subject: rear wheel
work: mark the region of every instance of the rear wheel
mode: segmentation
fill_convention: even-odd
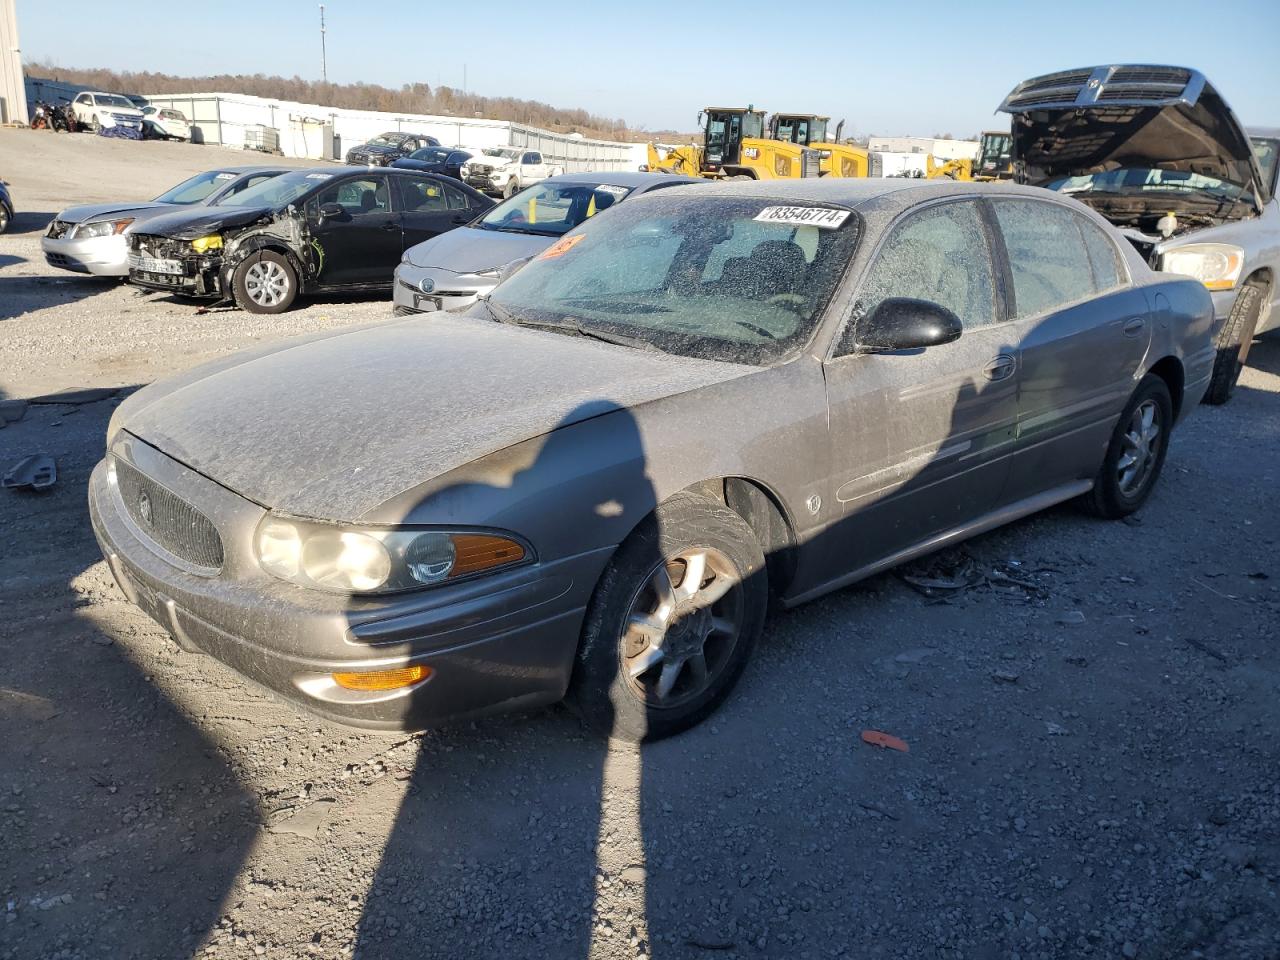
[[[2,204],[0,204],[0,235],[6,232],[9,226],[11,217],[8,209]]]
[[[94,134],[98,134],[102,128],[100,120],[97,114],[91,116],[90,125],[90,129]]]
[[[519,185],[513,177],[507,184],[502,193],[504,199],[509,199],[517,193],[519,189]]]
[[[1215,405],[1225,404],[1232,396],[1247,355],[1265,298],[1266,287],[1256,282],[1250,282],[1241,287],[1231,311],[1219,334],[1215,361],[1209,387],[1203,399],[1204,403]]]
[[[762,629],[768,600],[764,556],[750,528],[738,515],[715,500],[681,492],[663,504],[623,543],[606,569],[589,606],[568,699],[587,723],[606,735],[632,741],[652,741],[676,734],[700,722],[723,702],[742,673]]]
[[[1108,519],[1119,519],[1138,510],[1151,493],[1163,467],[1173,422],[1172,400],[1167,384],[1158,376],[1149,373],[1138,385],[1118,421],[1093,488],[1084,498],[1085,507],[1095,515]]]
[[[233,291],[236,302],[246,311],[261,314],[276,314],[287,310],[296,298],[298,285],[297,276],[286,257],[271,251],[263,251],[252,255],[237,267],[233,276]]]

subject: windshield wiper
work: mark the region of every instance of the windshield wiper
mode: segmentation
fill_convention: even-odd
[[[565,322],[540,321],[521,318],[505,308],[492,302],[488,296],[479,299],[495,320],[502,323],[599,340],[607,343],[656,352],[665,352],[651,342],[643,339],[605,331],[586,326],[581,320],[571,318]]]
[[[575,331],[582,336],[617,345],[621,345],[654,352],[665,352],[651,342],[644,339],[606,331],[586,326],[579,320],[573,320],[568,324],[562,325]]]

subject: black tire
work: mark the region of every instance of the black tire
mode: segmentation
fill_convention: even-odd
[[[1083,499],[1086,509],[1096,516],[1106,519],[1120,519],[1138,510],[1148,498],[1160,475],[1167,453],[1173,421],[1173,405],[1169,389],[1163,378],[1148,373],[1139,384],[1123,410],[1112,436],[1093,488]],[[1122,480],[1123,458],[1134,452],[1134,446],[1128,438],[1132,435],[1136,413],[1148,403],[1153,405],[1158,432],[1153,442],[1146,443],[1139,450],[1139,459],[1146,464],[1141,477],[1133,477],[1133,486],[1126,486]],[[1142,456],[1145,450],[1150,456]]]
[[[503,189],[502,193],[503,199],[509,199],[515,195],[519,190],[519,187],[515,178],[512,178]]]
[[[1237,384],[1264,303],[1265,285],[1250,281],[1241,287],[1228,318],[1224,324],[1215,346],[1217,351],[1210,383],[1202,402],[1211,405],[1222,405],[1229,401]]]
[[[298,280],[296,272],[286,257],[273,251],[265,250],[250,255],[236,267],[232,280],[232,288],[235,301],[243,309],[254,314],[280,314],[293,304],[298,292]],[[264,282],[266,278],[271,278],[269,283]]]
[[[7,230],[11,221],[11,213],[4,204],[0,203],[0,234],[4,234]]]
[[[746,521],[716,500],[681,492],[662,504],[624,541],[606,568],[589,604],[567,700],[588,726],[615,738],[634,742],[658,740],[685,731],[716,710],[738,681],[763,628],[767,604],[766,559]],[[700,672],[690,665],[693,658],[672,662],[677,680],[666,705],[657,702],[658,694],[646,684],[659,686],[667,665],[660,658],[648,672],[635,679],[628,668],[627,650],[633,648],[624,629],[660,569],[681,571],[676,593],[685,590],[683,579],[687,566],[676,557],[700,548],[708,553],[706,586],[713,588],[721,573],[714,565],[731,568],[729,592],[700,610],[695,599],[686,600],[684,616],[677,606],[661,643],[672,649],[696,644],[703,665]],[[733,621],[739,628],[734,636],[711,625]]]

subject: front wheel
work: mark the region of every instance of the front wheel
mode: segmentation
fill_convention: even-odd
[[[246,311],[258,314],[278,314],[288,309],[296,298],[298,286],[297,275],[287,259],[280,254],[270,251],[263,251],[252,255],[236,267],[232,284],[235,301]]]
[[[681,492],[662,504],[623,542],[603,574],[588,609],[568,699],[588,724],[608,736],[635,742],[663,739],[693,726],[716,709],[736,684],[762,630],[768,601],[764,556],[752,531],[742,518],[716,500]]]
[[[1163,467],[1173,422],[1173,404],[1167,384],[1158,376],[1149,373],[1140,382],[1120,416],[1092,490],[1084,498],[1084,505],[1092,514],[1107,519],[1120,519],[1138,510],[1150,495]]]
[[[99,134],[102,128],[98,115],[94,114],[91,118],[90,123],[90,129],[92,133]]]
[[[1212,405],[1225,404],[1232,396],[1245,361],[1263,305],[1266,288],[1255,282],[1246,284],[1239,290],[1231,311],[1218,336],[1217,350],[1209,387],[1203,399],[1204,403]]]
[[[6,232],[10,223],[10,213],[6,207],[2,204],[0,204],[0,235]]]
[[[520,187],[514,178],[508,182],[502,193],[504,199],[509,199],[517,193]]]

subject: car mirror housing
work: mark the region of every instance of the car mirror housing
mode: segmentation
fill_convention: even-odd
[[[960,319],[950,310],[936,302],[904,297],[892,297],[881,301],[859,326],[857,334],[858,352],[867,353],[919,349],[950,343],[958,339],[963,329]]]
[[[320,205],[319,212],[321,219],[333,218],[338,219],[342,218],[345,213],[344,209],[339,203],[325,203]]]

